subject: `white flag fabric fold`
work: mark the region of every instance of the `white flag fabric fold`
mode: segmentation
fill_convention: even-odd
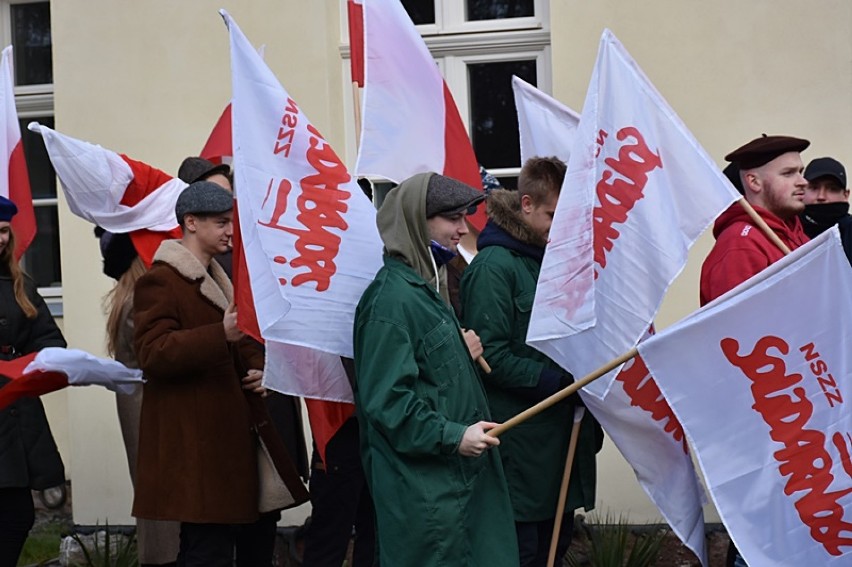
[[[835,228],[798,249],[720,299],[637,347],[683,426],[696,453],[714,502],[738,549],[750,565],[800,566],[805,565],[836,566],[849,564],[852,553],[852,412],[848,395],[852,390],[852,296],[836,291],[852,289],[852,273]]]
[[[512,76],[512,85],[518,117],[521,158],[521,165],[530,158],[536,156],[545,157],[554,156],[568,164],[572,147],[576,137],[576,130],[581,116],[567,106],[516,76]]]
[[[605,29],[569,161],[539,279],[527,341],[577,376],[583,376],[632,349],[649,327],[671,282],[682,271],[690,246],[723,210],[740,197],[702,148],[610,31]],[[602,399],[611,385],[617,370],[587,386],[587,390]],[[593,318],[586,310],[594,308]]]
[[[79,349],[70,349],[54,347],[49,347],[39,351],[34,360],[25,367],[24,374],[35,372],[60,372],[68,376],[68,385],[80,386],[87,385],[100,385],[114,392],[125,394],[132,393],[143,381],[143,374],[141,370],[128,368],[115,360],[97,357]]]
[[[221,11],[230,32],[233,88],[232,108],[234,161],[239,219],[258,327],[267,347],[266,382],[275,390],[300,396],[351,402],[352,394],[338,356],[352,356],[352,329],[356,304],[382,264],[382,245],[375,222],[375,210],[334,151],[279,82],[227,13]],[[314,390],[304,391],[309,384]]]
[[[703,515],[703,508],[706,498],[687,448],[681,427],[640,357],[634,357],[619,373],[612,388],[603,401],[581,390],[579,395],[633,469],[639,483],[678,537],[695,553],[703,565],[707,565]],[[571,109],[514,76],[513,85],[518,113],[522,150],[527,152],[523,159],[534,156],[555,156],[567,161],[575,138],[579,116]]]
[[[69,207],[74,214],[98,225],[111,232],[124,233],[143,229],[166,232],[174,229],[177,225],[174,209],[178,196],[187,184],[147,165],[96,145],[67,136],[45,126],[33,122],[28,125],[30,130],[41,134],[51,161],[61,182]]]

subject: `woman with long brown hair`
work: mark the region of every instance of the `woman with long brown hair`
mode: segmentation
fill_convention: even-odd
[[[31,490],[43,490],[65,483],[65,472],[41,402],[39,398],[23,398],[0,411],[0,565],[15,565],[34,521],[34,510]],[[0,195],[0,359],[9,360],[49,347],[65,347],[66,343],[42,297],[38,294],[35,283],[24,273],[15,256],[15,236],[10,223],[18,209],[13,202]],[[0,376],[0,387],[8,382],[8,378]]]
[[[146,271],[145,265],[137,254],[130,237],[126,234],[114,234],[98,228],[95,234],[99,236],[104,265],[104,273],[116,280],[116,284],[103,300],[107,318],[107,347],[110,355],[129,368],[139,368],[133,346],[133,293],[136,282]],[[177,557],[179,540],[179,526],[177,522],[137,519],[136,529],[139,560],[140,565],[174,565]],[[142,402],[142,387],[132,394],[116,394],[117,411],[127,456],[131,479],[135,486],[140,413]]]

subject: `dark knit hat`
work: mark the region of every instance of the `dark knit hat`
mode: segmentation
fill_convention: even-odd
[[[838,161],[829,157],[823,157],[812,160],[805,169],[804,176],[809,183],[821,177],[830,177],[836,180],[843,189],[847,187],[845,167]]]
[[[5,222],[10,222],[12,218],[18,211],[17,207],[14,202],[7,198],[0,195],[0,221]]]
[[[182,225],[183,217],[187,214],[213,214],[222,213],[232,210],[234,205],[233,194],[215,183],[207,181],[196,181],[181,192],[176,202],[175,211],[178,222]]]
[[[476,205],[485,199],[485,194],[462,182],[439,174],[433,174],[428,181],[426,197],[426,217],[430,218],[439,215],[449,216],[464,212],[470,214],[475,211]]]
[[[788,152],[802,152],[811,144],[808,140],[787,136],[770,136],[764,135],[751,141],[725,156],[725,160],[731,162],[737,162],[741,170],[747,170],[759,167]]]
[[[99,238],[100,248],[103,260],[103,273],[108,276],[116,280],[120,279],[123,274],[127,271],[138,254],[133,244],[129,234],[123,233],[113,233],[108,231],[97,225],[94,230],[95,236]]]
[[[226,164],[221,164],[217,165],[206,159],[199,157],[187,157],[180,166],[178,172],[178,178],[189,184],[197,181],[206,179],[211,176],[218,173],[226,176],[230,176],[230,166]]]

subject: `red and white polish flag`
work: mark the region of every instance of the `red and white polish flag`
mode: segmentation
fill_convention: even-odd
[[[141,258],[150,266],[154,253],[162,240],[169,238],[180,238],[180,232],[174,211],[177,198],[187,184],[147,164],[87,142],[70,137],[33,121],[28,128],[42,135],[49,156],[59,178],[70,209],[76,215],[115,233],[129,233]]]
[[[352,414],[352,392],[339,357],[352,357],[352,329],[357,301],[382,264],[382,245],[375,222],[375,209],[326,140],[293,100],[227,13],[221,12],[230,32],[233,93],[232,114],[235,183],[241,236],[252,294],[237,295],[241,302],[251,298],[253,305],[238,304],[238,312],[253,310],[266,350],[264,385],[276,391],[315,400],[346,403],[345,412],[338,406],[321,417],[308,405],[315,436],[324,429],[319,422],[331,417],[338,421]]]
[[[609,29],[604,31],[583,109],[542,266],[527,341],[577,376],[585,376],[634,347],[650,326],[672,281],[682,271],[690,246],[720,213],[740,196]],[[586,386],[586,390],[603,399],[618,370]],[[595,309],[589,318],[588,307]]]
[[[2,61],[0,61],[0,97],[2,101],[3,134],[0,138],[0,194],[14,202],[18,209],[18,214],[10,221],[16,237],[15,257],[19,259],[34,240],[37,230],[31,190],[15,102],[12,56],[12,45],[2,50]]]
[[[643,489],[679,538],[695,553],[703,565],[707,565],[703,513],[706,496],[698,478],[685,441],[683,430],[640,357],[636,357],[625,365],[603,401],[580,389],[579,395],[630,465]],[[556,156],[567,162],[575,137],[580,115],[558,101],[514,76],[513,86],[518,114],[523,161],[532,156]]]
[[[355,174],[359,176],[376,175],[398,183],[417,173],[432,171],[454,178],[480,190],[482,185],[478,162],[455,102],[433,58],[413,23],[398,0],[364,0],[360,2],[349,1],[349,16],[358,15],[361,4],[362,36],[350,20],[350,39],[352,47],[353,81],[357,82],[359,73],[363,70],[362,128]],[[477,213],[469,217],[470,222],[480,231],[485,223],[484,207],[478,207]],[[363,44],[363,53],[355,48]]]
[[[99,385],[117,393],[130,394],[143,383],[142,370],[130,369],[115,360],[96,357],[82,350],[49,347],[40,351],[9,361],[0,361],[0,374],[12,380],[0,388],[0,410],[8,406],[23,397],[36,397],[71,386]]]
[[[640,344],[638,349],[682,425],[697,456],[713,500],[735,544],[749,565],[797,566],[808,565],[832,566],[849,565],[852,558],[852,361],[848,348],[852,340],[852,298],[836,290],[852,288],[852,271],[842,249],[837,228],[828,231],[677,324]]]

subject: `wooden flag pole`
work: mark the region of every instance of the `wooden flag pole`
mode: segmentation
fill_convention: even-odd
[[[557,507],[547,563],[547,567],[554,567],[555,558],[558,545],[558,541],[561,530],[562,518],[564,514],[573,463],[576,451],[581,424],[585,411],[584,407],[580,406],[575,408],[573,425],[571,433],[565,467]]]
[[[356,155],[359,149],[361,132],[362,128],[361,105],[360,88],[357,81],[352,81],[353,102],[355,129],[355,137]]]
[[[761,229],[773,244],[775,245],[786,255],[791,252],[790,248],[784,244],[778,236],[768,225],[765,221],[745,198],[740,198],[739,203],[746,212],[757,227]]]
[[[638,350],[634,347],[624,354],[563,389],[488,431],[487,434],[496,437],[531,418],[566,398],[580,389],[623,364],[638,354]]]

